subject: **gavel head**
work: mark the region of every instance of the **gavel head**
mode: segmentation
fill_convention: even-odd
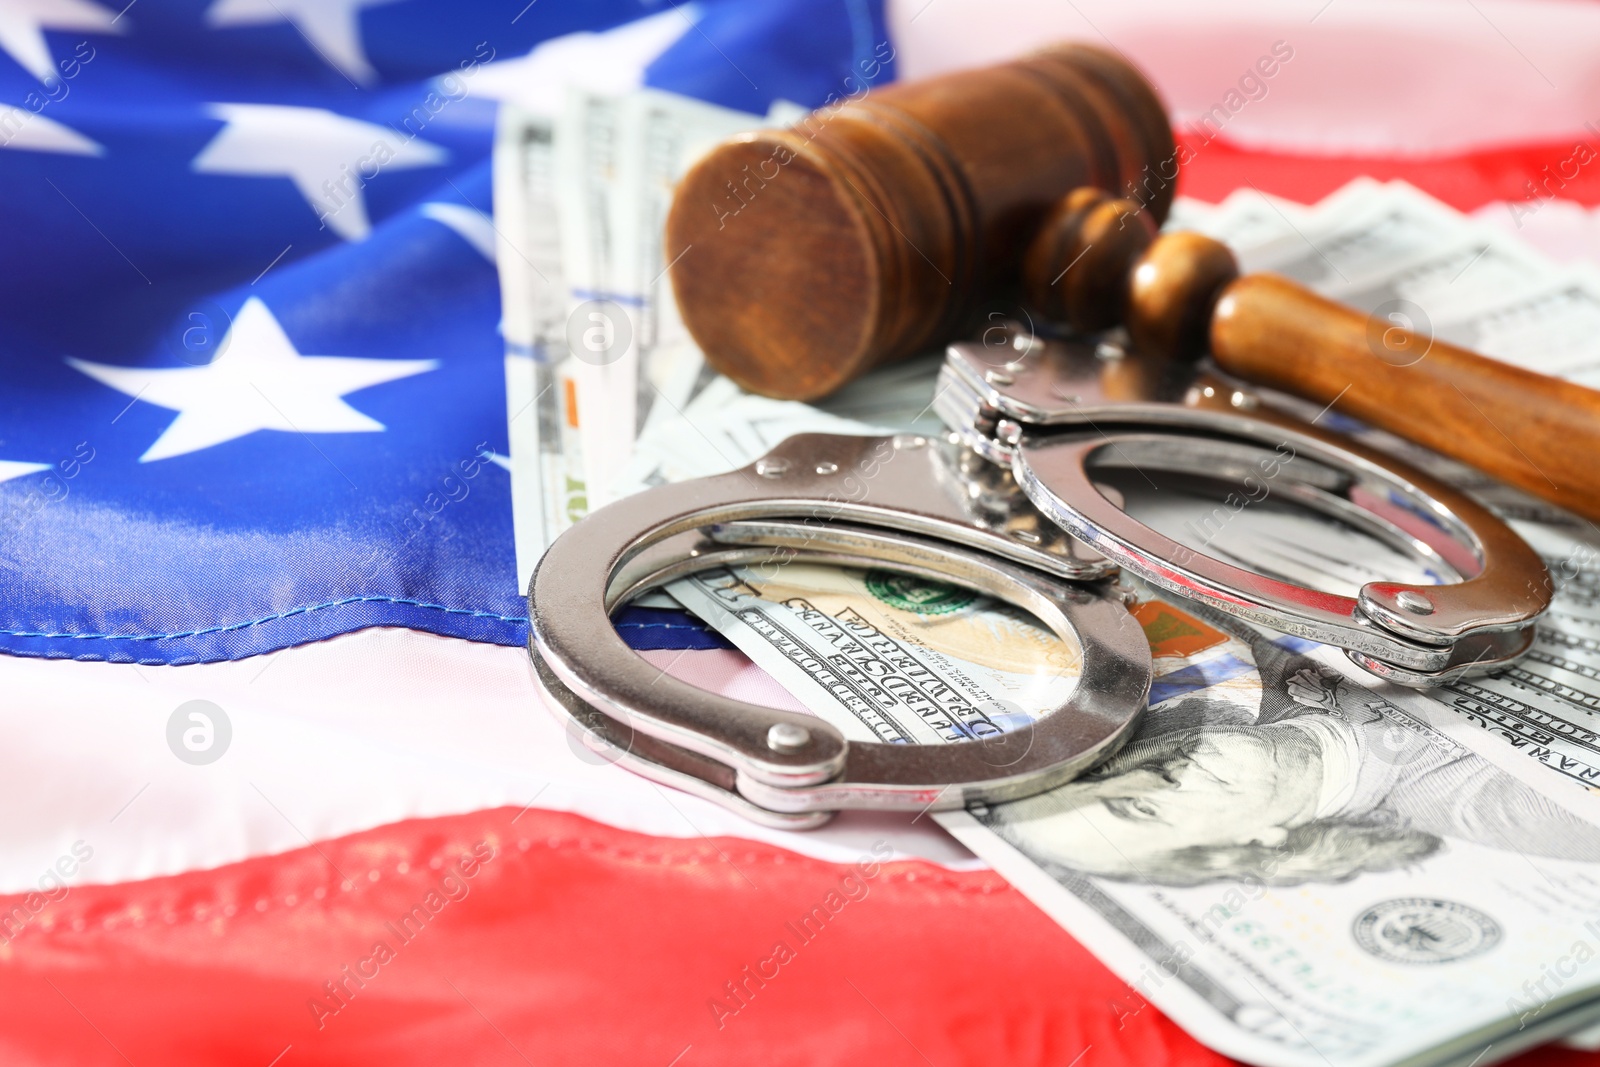
[[[1141,75],[1117,56],[1084,46],[1065,46],[1013,63],[868,91],[831,109],[816,112],[790,129],[748,134],[721,145],[691,169],[679,185],[667,223],[665,252],[683,321],[714,367],[751,391],[782,398],[811,399],[827,394],[875,365],[938,346],[967,326],[980,301],[1014,292],[1022,253],[1046,212],[1074,187],[1090,186],[1132,197],[1153,226],[1166,216],[1178,168],[1173,139],[1160,101]]]

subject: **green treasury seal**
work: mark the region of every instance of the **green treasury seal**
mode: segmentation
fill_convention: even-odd
[[[865,583],[868,591],[881,602],[898,609],[926,616],[947,614],[965,608],[978,598],[978,594],[966,589],[897,572],[875,568],[866,572]]]

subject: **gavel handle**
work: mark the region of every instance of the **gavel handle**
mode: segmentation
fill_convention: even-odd
[[[1041,313],[1088,332],[1122,321],[1138,351],[1157,358],[1193,358],[1208,349],[1219,366],[1235,376],[1321,403],[1477,468],[1590,520],[1600,523],[1600,392],[1504,364],[1326,300],[1278,275],[1239,275],[1237,260],[1224,244],[1192,231],[1160,233],[1139,204],[1092,189],[1079,189],[1064,198],[1048,213],[1022,261],[1022,274],[1029,301]]]
[[[1238,377],[1321,403],[1470,465],[1593,521],[1600,522],[1600,392],[1516,367],[1393,326],[1323,298],[1279,276],[1258,273],[1233,280],[1221,292],[1210,324],[1210,350],[1219,367]]]

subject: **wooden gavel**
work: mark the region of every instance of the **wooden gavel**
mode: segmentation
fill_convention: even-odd
[[[1073,44],[1006,64],[875,90],[781,130],[735,137],[704,157],[680,182],[667,223],[664,248],[681,317],[713,366],[750,391],[786,399],[817,399],[878,365],[970,335],[983,301],[1023,291],[1042,314],[1088,331],[1124,325],[1142,358],[1193,358],[1208,351],[1224,372],[1334,408],[1461,461],[1590,519],[1600,521],[1600,393],[1491,360],[1345,308],[1275,275],[1240,276],[1232,253],[1215,241],[1193,233],[1156,234],[1172,199],[1179,157],[1160,100],[1138,71],[1111,53]]]
[[[1015,62],[858,92],[844,102],[813,113],[788,129],[755,131],[723,143],[694,165],[678,184],[665,229],[664,252],[682,319],[712,365],[749,391],[786,399],[818,399],[877,365],[943,345],[968,331],[971,314],[983,300],[1015,286],[1017,266],[1044,213],[1074,187],[1094,186],[1137,199],[1160,221],[1176,189],[1176,150],[1161,101],[1140,73],[1115,54],[1073,44],[1048,50]]]
[[[1600,519],[1600,392],[1484,357],[1335,303],[1281,276],[1264,273],[1241,276],[1229,248],[1196,232],[1160,233],[1140,204],[1085,187],[1068,194],[1048,216],[1023,260],[1023,288],[1031,304],[1046,316],[1086,331],[1125,325],[1134,350],[1146,358],[1193,359],[1208,352],[1219,368],[1236,377],[1325,405],[1470,465],[1593,521]]]

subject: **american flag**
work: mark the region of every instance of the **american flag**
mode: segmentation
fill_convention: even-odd
[[[509,0],[0,0],[0,540],[0,1064],[734,1064],[767,1063],[1191,1065],[1226,1062],[1165,1019],[1005,882],[922,818],[852,815],[810,835],[769,831],[631,776],[577,745],[537,703],[516,576],[489,157],[498,102],[598,66],[615,87],[651,85],[759,115],[776,100],[821,105],[880,40],[894,42],[892,76],[912,77],[998,60],[1062,38],[1114,47],[1150,73],[1168,101],[1185,152],[1181,194],[1212,202],[1243,186],[1310,203],[1359,175],[1403,179],[1564,259],[1600,259],[1600,7],[1581,1],[1312,0],[1276,4],[1009,0]],[[639,642],[707,684],[755,695],[766,684],[740,656],[693,631]],[[846,902],[803,941],[787,931],[843,886]],[[1550,1049],[1527,1062],[1580,1063],[1582,1053]],[[654,19],[648,55],[629,29]]]

